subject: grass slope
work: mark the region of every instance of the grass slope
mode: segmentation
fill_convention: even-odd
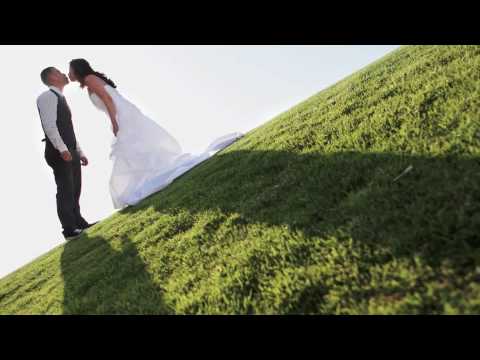
[[[120,314],[203,313],[211,314],[290,313],[363,314],[368,313],[480,313],[480,46],[413,46],[400,49],[316,95],[251,132],[235,144],[180,178],[166,189],[100,223],[81,238],[53,250],[0,281],[0,314]],[[414,169],[393,182],[410,165]]]

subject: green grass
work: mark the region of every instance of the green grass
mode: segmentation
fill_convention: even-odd
[[[233,145],[181,177],[166,189],[100,223],[80,238],[56,249],[0,280],[0,314],[274,314],[297,313],[339,314],[426,313],[480,313],[480,46],[409,46],[403,47],[316,95],[251,132]],[[393,182],[410,165],[414,170]]]

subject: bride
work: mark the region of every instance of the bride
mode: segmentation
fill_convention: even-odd
[[[138,108],[119,93],[114,82],[101,73],[94,71],[85,59],[75,59],[70,62],[69,77],[72,82],[76,81],[80,83],[81,88],[87,87],[89,96],[93,104],[100,110],[106,113],[110,119],[114,137],[111,147],[110,159],[114,162],[110,181],[110,192],[114,207],[117,209],[136,204],[141,200],[167,186],[176,178],[243,136],[239,133],[235,133],[224,136],[216,140],[201,154],[195,156],[188,154],[182,154],[182,150],[178,142],[164,129],[155,122],[143,114]]]

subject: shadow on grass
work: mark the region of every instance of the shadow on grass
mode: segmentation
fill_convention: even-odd
[[[162,213],[171,213],[183,208],[193,214],[212,209],[219,210],[227,215],[234,213],[241,215],[235,220],[237,224],[262,223],[268,225],[287,225],[291,230],[300,231],[306,236],[326,236],[336,233],[340,229],[354,240],[374,247],[383,247],[392,256],[421,256],[425,262],[435,267],[445,258],[459,266],[475,265],[480,258],[480,158],[452,155],[444,157],[417,156],[387,153],[371,153],[345,152],[328,155],[317,153],[298,154],[287,151],[231,151],[214,157],[185,174],[164,190],[146,199],[139,205],[121,210],[125,214],[151,207]],[[413,170],[393,182],[408,166],[413,166]]]
[[[135,246],[126,238],[115,240],[110,243],[101,237],[86,234],[65,244],[61,259],[61,266],[64,284],[63,314],[165,314],[170,312],[163,303],[161,289],[155,285],[145,268],[145,264],[139,256]]]
[[[333,236],[339,238],[343,236],[372,249],[372,253],[371,264],[382,264],[401,257],[418,258],[436,269],[447,259],[456,277],[475,268],[480,263],[480,162],[478,158],[452,155],[445,157],[412,156],[399,154],[346,152],[327,155],[320,153],[299,154],[287,151],[232,151],[217,155],[183,175],[162,191],[146,199],[138,205],[121,210],[121,214],[132,214],[142,209],[153,208],[162,214],[176,214],[180,208],[194,215],[209,210],[219,211],[227,216],[237,214],[232,225],[239,226],[262,223],[267,226],[285,225],[292,231],[301,232],[306,239]],[[102,237],[85,237],[66,245],[62,260],[62,269],[65,281],[64,313],[169,313],[162,301],[161,290],[153,284],[134,245],[126,239],[120,241],[118,250],[114,250]],[[298,298],[302,303],[297,306],[298,311],[315,311],[322,287],[315,289],[307,288]],[[311,251],[307,243],[298,250],[304,258],[296,266],[304,266],[312,262]],[[408,166],[412,166],[414,170],[394,181]]]

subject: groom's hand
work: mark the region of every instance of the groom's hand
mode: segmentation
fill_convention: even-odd
[[[83,156],[82,157],[81,155],[80,160],[82,166],[86,166],[88,165],[88,161],[87,157]]]
[[[68,162],[72,161],[72,157],[69,151],[68,150],[61,153],[61,155],[62,159],[67,162]]]

